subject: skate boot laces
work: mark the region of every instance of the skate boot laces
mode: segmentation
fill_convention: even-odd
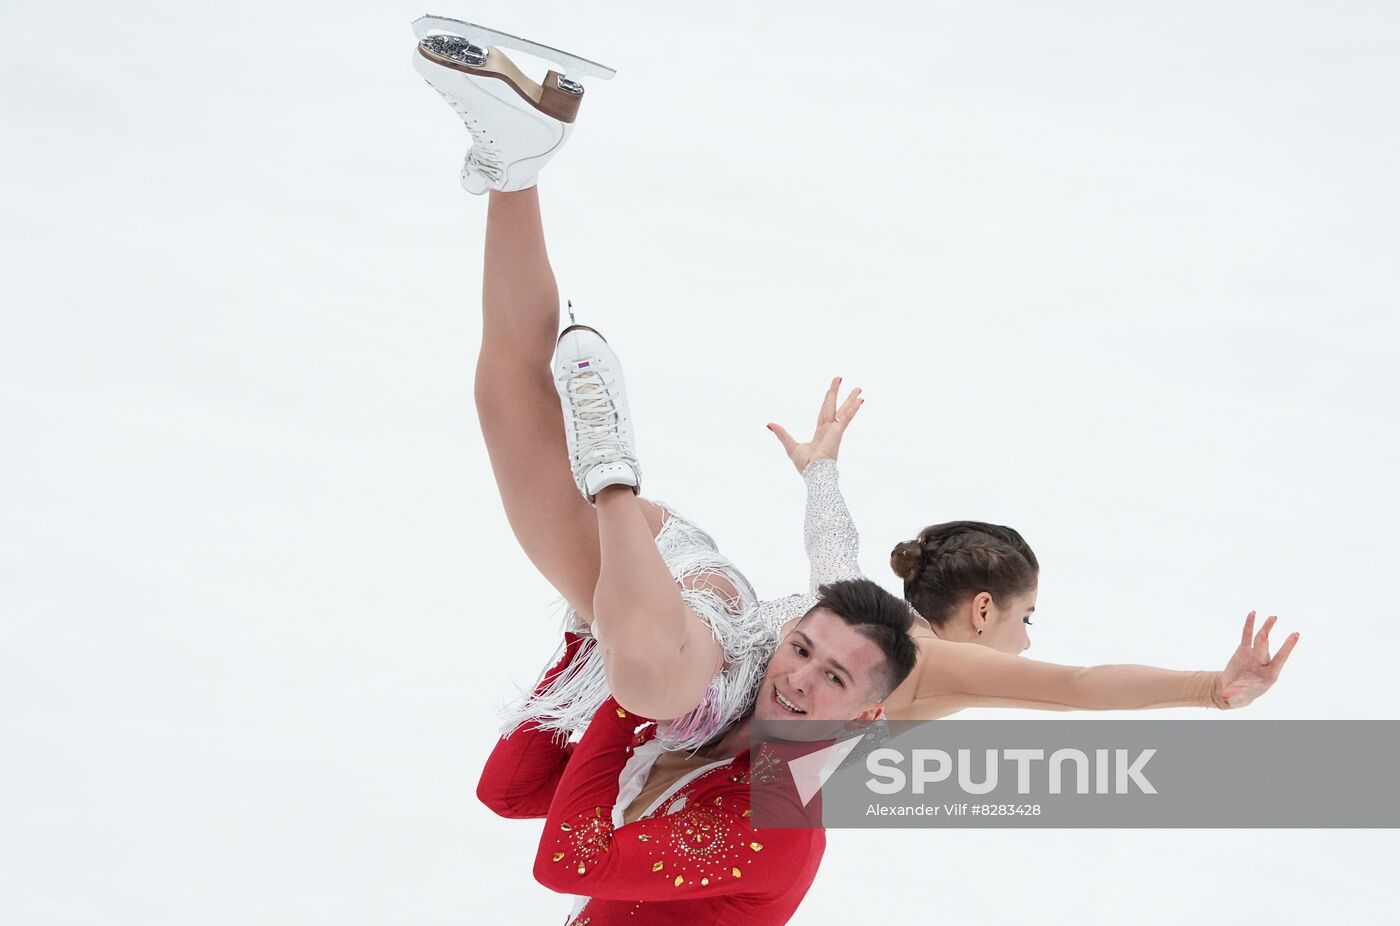
[[[572,429],[576,438],[575,456],[583,471],[596,464],[630,460],[630,455],[620,432],[618,411],[610,392],[615,380],[598,361],[594,361],[588,369],[574,370],[566,374],[565,391],[568,398]]]
[[[494,146],[494,140],[489,138],[487,130],[457,98],[433,86],[433,88],[459,116],[471,135],[473,142],[467,153],[464,163],[463,173],[476,173],[494,184],[499,184],[504,180],[505,170],[501,154]]]

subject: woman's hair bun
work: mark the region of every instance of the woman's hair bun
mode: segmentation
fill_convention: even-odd
[[[919,540],[901,542],[892,551],[890,561],[891,567],[895,574],[906,582],[913,582],[918,575],[923,555],[923,546]]]

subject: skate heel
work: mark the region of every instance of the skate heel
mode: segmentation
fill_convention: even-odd
[[[432,35],[419,41],[418,54],[432,63],[464,74],[500,80],[532,107],[545,115],[564,123],[573,123],[577,117],[585,88],[555,71],[549,71],[543,85],[530,78],[513,61],[497,48],[484,48],[458,36]]]
[[[584,88],[553,70],[549,70],[542,88],[539,109],[564,122],[574,122],[584,94]]]
[[[576,323],[574,323],[565,328],[560,334],[557,340],[556,347],[563,341],[566,336],[575,331],[586,331],[595,335],[606,343],[602,335],[595,329],[590,326]]]

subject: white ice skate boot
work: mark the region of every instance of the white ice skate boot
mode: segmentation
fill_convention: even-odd
[[[527,77],[499,48],[514,48],[554,62],[576,76],[612,77],[614,70],[564,52],[477,25],[439,17],[424,16],[412,24],[419,41],[413,56],[414,67],[460,116],[474,139],[461,172],[462,186],[476,195],[490,190],[517,191],[536,185],[538,173],[569,137],[584,93],[583,85],[559,72],[550,69],[542,85]]]
[[[592,503],[603,488],[615,485],[630,486],[636,494],[639,490],[641,474],[637,460],[622,371],[618,359],[600,334],[588,326],[572,325],[561,334],[557,346],[554,367],[556,385],[563,408],[568,448],[576,484],[586,499]]]

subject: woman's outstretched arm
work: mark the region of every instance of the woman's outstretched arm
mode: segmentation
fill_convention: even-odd
[[[1268,690],[1277,679],[1299,636],[1294,632],[1271,658],[1267,636],[1276,619],[1271,616],[1256,636],[1252,611],[1245,622],[1241,643],[1222,672],[1177,671],[1139,665],[1063,666],[1006,654],[975,644],[947,642],[931,637],[921,638],[919,663],[910,679],[885,702],[885,714],[895,720],[935,719],[969,707],[996,707],[1053,710],[1124,710],[1192,706],[1226,709],[1243,707]]]

